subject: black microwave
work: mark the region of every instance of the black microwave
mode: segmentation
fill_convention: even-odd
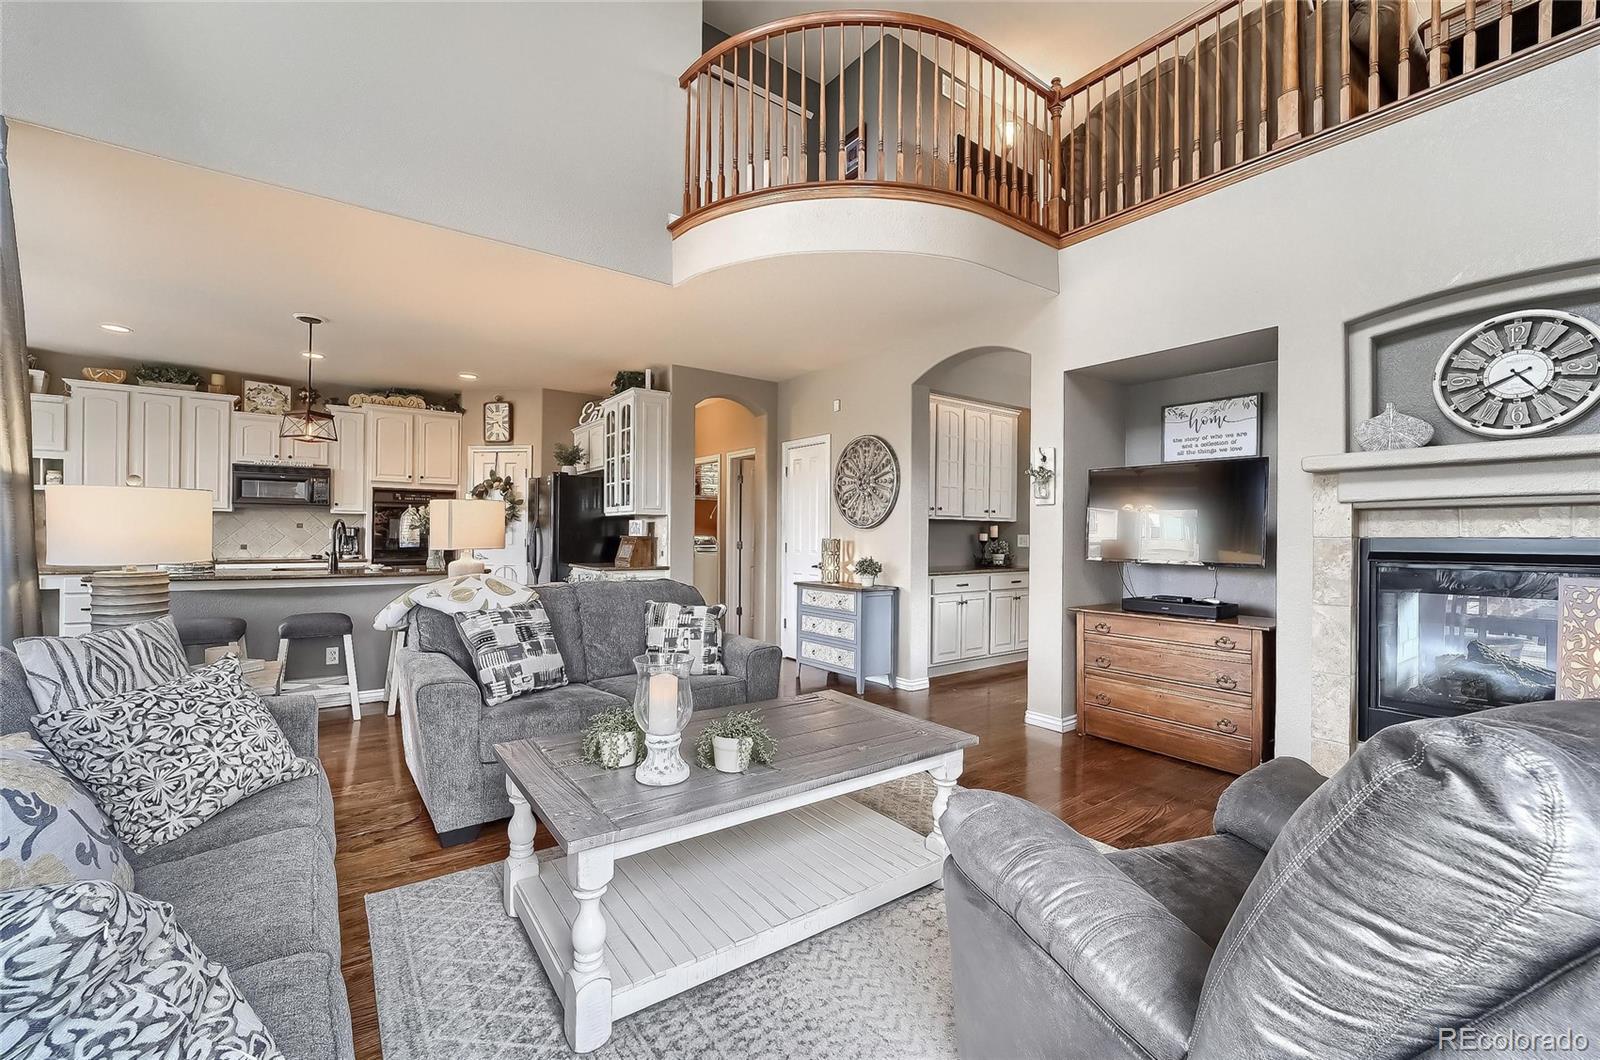
[[[232,465],[232,493],[234,506],[291,505],[329,507],[331,475],[329,468],[276,464],[241,464]]]

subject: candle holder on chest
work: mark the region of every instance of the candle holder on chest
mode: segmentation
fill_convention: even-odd
[[[636,718],[645,735],[646,759],[636,767],[635,778],[640,783],[652,786],[668,786],[684,782],[691,772],[680,754],[681,733],[687,725],[693,710],[689,656],[679,653],[662,654],[649,653],[633,658],[638,677],[633,705]]]

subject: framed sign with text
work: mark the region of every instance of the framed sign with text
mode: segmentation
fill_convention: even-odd
[[[1258,393],[1164,407],[1162,415],[1162,461],[1171,462],[1257,456],[1261,455],[1261,415],[1262,395]]]

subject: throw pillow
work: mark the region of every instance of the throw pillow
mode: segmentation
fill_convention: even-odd
[[[488,574],[475,574],[444,579],[411,588],[383,608],[374,619],[374,629],[390,632],[405,627],[407,614],[415,606],[422,606],[451,615],[520,605],[538,599],[535,590],[515,582]]]
[[[486,705],[494,705],[526,692],[536,692],[567,685],[568,679],[550,621],[543,607],[536,600],[527,604],[495,610],[457,615],[455,619],[463,641],[474,656],[479,682],[484,691]]]
[[[0,893],[0,1009],[6,1016],[0,1027],[0,1055],[21,1060],[51,1060],[63,1057],[139,1057],[283,1060],[271,1036],[222,965],[205,957],[173,918],[173,908],[100,880],[62,886],[29,888]]]
[[[691,675],[719,675],[726,673],[722,660],[722,618],[726,609],[724,605],[685,605],[648,601],[646,607],[646,651],[653,654],[686,654],[689,658]]]
[[[124,850],[94,800],[64,770],[44,746],[25,732],[0,737],[0,890],[104,879],[123,887],[133,886],[133,873]]]
[[[186,674],[190,669],[172,617],[164,616],[158,620],[72,637],[41,637],[17,639],[13,647],[24,669],[37,711],[56,711],[70,706],[83,707],[94,702],[168,682]]]
[[[137,854],[181,836],[240,800],[282,782],[315,775],[316,765],[295,755],[283,732],[255,694],[242,685],[240,659],[230,655],[171,682],[78,708],[35,714],[33,728],[66,769],[90,788],[121,840]]]

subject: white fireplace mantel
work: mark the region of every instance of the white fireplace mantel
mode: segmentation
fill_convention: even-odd
[[[1333,479],[1340,503],[1361,506],[1450,502],[1455,505],[1504,504],[1510,501],[1560,500],[1571,501],[1600,499],[1600,434],[1492,441],[1401,450],[1331,454],[1303,458],[1302,470]]]

